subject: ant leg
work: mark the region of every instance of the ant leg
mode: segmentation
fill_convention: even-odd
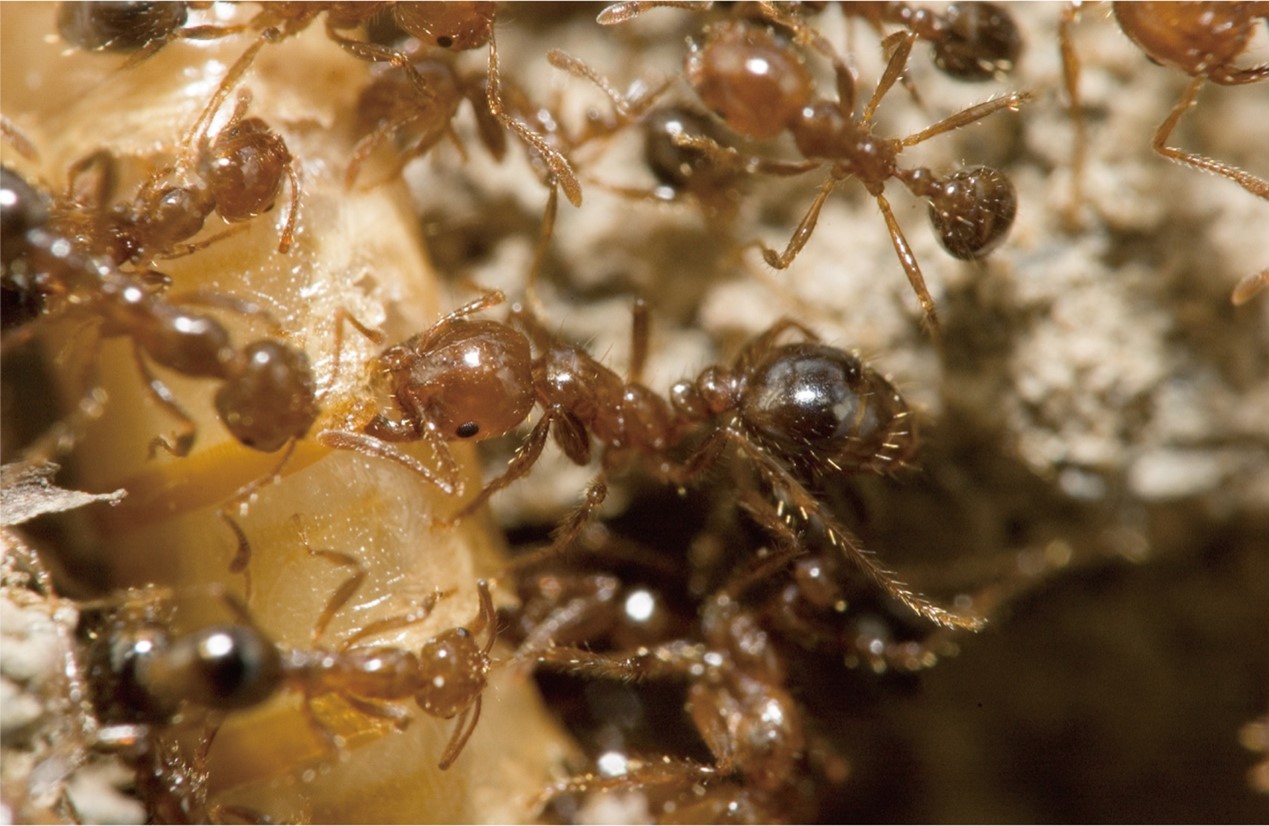
[[[334,330],[334,350],[331,375],[328,385],[318,394],[319,398],[323,397],[336,386],[341,367],[343,345],[344,323],[350,324],[360,333],[373,344],[381,347],[385,340],[384,334],[380,331],[372,329],[363,324],[345,308],[341,307],[336,311]]]
[[[210,290],[199,289],[180,293],[168,297],[168,303],[174,305],[208,307],[224,310],[261,321],[268,326],[271,334],[281,336],[286,332],[274,315],[259,304],[228,294]]]
[[[1233,166],[1173,147],[1166,146],[1166,142],[1184,114],[1194,102],[1198,91],[1205,79],[1201,76],[1194,79],[1170,114],[1160,125],[1152,142],[1153,149],[1159,154],[1175,162],[1191,166],[1229,178],[1259,198],[1269,200],[1269,182]]]
[[[777,269],[786,269],[798,255],[809,239],[816,226],[819,215],[826,200],[838,183],[838,178],[832,177],[822,185],[811,205],[791,237],[784,251],[778,254],[774,250],[760,243],[758,245],[762,251],[764,262]]]
[[[1243,278],[1235,287],[1231,295],[1231,301],[1235,306],[1239,306],[1249,301],[1262,289],[1269,285],[1269,268]]]
[[[939,321],[933,300],[926,285],[918,263],[884,195],[879,193],[875,196],[887,226],[894,248],[912,288],[916,294],[925,314],[925,319],[931,333],[937,335],[940,329]]]
[[[281,36],[276,28],[265,29],[228,70],[207,105],[182,140],[183,145],[190,146],[195,145],[204,139],[216,112],[230,92],[251,65],[259,52],[267,43],[276,42]]]
[[[324,634],[330,622],[363,584],[368,574],[364,565],[350,554],[329,549],[315,549],[310,542],[302,515],[296,512],[292,517],[301,538],[302,543],[310,556],[321,558],[337,566],[354,568],[354,572],[338,586],[328,601],[312,630],[311,641],[315,645]]]
[[[712,5],[711,0],[630,0],[626,2],[618,2],[608,5],[597,15],[596,20],[600,25],[616,25],[627,22],[651,9],[660,8],[674,8],[701,11],[708,10]]]
[[[615,90],[608,80],[583,61],[557,49],[551,49],[547,54],[547,60],[553,66],[594,84],[609,98],[622,124],[636,121],[649,111],[653,105],[669,87],[671,79],[664,80],[659,85],[633,97],[623,95]],[[593,133],[588,135],[588,139],[601,136]],[[612,131],[621,128],[619,123]]]
[[[385,123],[359,140],[355,146],[345,174],[344,184],[345,190],[351,190],[358,176],[362,163],[394,132],[423,117],[420,113],[409,117]],[[441,133],[430,138],[426,138],[404,155],[398,163],[397,172],[408,159],[425,153],[440,140]],[[380,183],[364,188],[370,190],[396,176],[394,175]]]
[[[794,176],[822,167],[824,162],[815,160],[791,161],[772,159],[742,153],[733,147],[724,146],[708,136],[683,133],[673,136],[673,143],[678,147],[696,150],[708,155],[710,163],[721,168],[737,170],[752,174],[764,174],[776,176]]]
[[[1063,77],[1070,117],[1074,126],[1073,149],[1071,164],[1071,199],[1066,209],[1067,223],[1072,226],[1078,226],[1077,213],[1083,201],[1083,184],[1086,159],[1087,139],[1086,128],[1083,117],[1079,82],[1081,71],[1080,58],[1073,41],[1073,29],[1079,10],[1078,3],[1070,2],[1065,7],[1059,19],[1058,30]]]
[[[916,614],[943,627],[977,631],[985,625],[986,620],[978,616],[960,613],[937,605],[926,598],[914,592],[893,573],[877,562],[873,554],[860,546],[854,536],[842,526],[794,476],[764,450],[750,442],[746,436],[729,428],[724,432],[754,464],[778,495],[786,496],[790,501],[787,505],[782,499],[776,511],[785,520],[791,519],[795,513],[804,521],[817,520],[829,542],[843,553],[847,560],[885,592],[902,603]]]
[[[537,295],[537,285],[543,265],[550,248],[550,242],[552,238],[558,210],[558,186],[551,185],[547,203],[544,210],[541,229],[525,284],[525,300],[532,313],[538,316],[545,316],[545,311]]]
[[[492,495],[528,473],[539,458],[544,447],[554,417],[548,413],[541,418],[525,440],[516,451],[503,474],[485,484],[477,496],[452,515],[441,520],[441,525],[454,525],[475,513]]]
[[[802,334],[808,342],[817,343],[821,341],[821,336],[798,320],[786,316],[779,319],[746,345],[737,357],[735,369],[737,374],[744,375],[771,349],[777,339],[786,331],[792,329]]]
[[[652,647],[643,647],[625,652],[599,653],[583,648],[568,646],[552,646],[538,653],[536,659],[538,664],[559,672],[583,678],[635,682],[679,677],[700,663],[701,655],[697,645],[685,640],[677,640]]]
[[[287,219],[279,241],[278,252],[282,254],[287,254],[293,245],[298,216],[300,189],[300,181],[295,169],[295,163],[292,158],[285,164],[285,171],[289,180],[291,192],[290,206]]]
[[[215,244],[249,228],[248,224],[238,224],[215,234],[201,241],[177,245],[158,257],[157,260],[172,260],[189,255]]]
[[[438,763],[438,769],[447,770],[460,755],[466,744],[474,732],[480,717],[482,706],[482,694],[477,694],[473,702],[459,714],[454,733]]]
[[[6,116],[0,114],[0,135],[23,157],[30,161],[39,162],[39,154],[34,143],[16,123]]]
[[[360,453],[365,456],[384,459],[394,462],[415,473],[447,495],[455,495],[461,492],[456,475],[450,474],[452,481],[443,479],[417,459],[404,453],[388,442],[373,435],[351,431],[327,429],[318,433],[316,437],[317,441],[327,447]],[[412,430],[410,440],[418,437]],[[451,455],[449,463],[454,462]]]
[[[871,124],[877,108],[882,99],[905,72],[916,35],[911,32],[900,31],[886,37],[882,44],[885,51],[889,53],[889,59],[883,73],[862,113],[861,122],[865,125]]]
[[[573,206],[580,207],[582,202],[582,194],[580,186],[569,162],[556,150],[549,146],[543,137],[505,111],[501,97],[499,67],[495,36],[491,27],[489,42],[488,97],[489,109],[495,118],[538,152],[551,171],[556,182],[564,191],[565,195]]]
[[[399,730],[404,731],[411,723],[413,719],[406,709],[389,703],[380,703],[367,700],[348,694],[340,694],[341,698],[360,713],[369,717],[388,720]]]
[[[632,321],[630,362],[628,372],[628,383],[642,383],[644,370],[649,349],[650,329],[650,317],[648,303],[642,298],[636,298],[632,305]]]
[[[148,449],[148,455],[152,460],[159,448],[174,456],[183,458],[190,453],[197,433],[196,425],[179,404],[169,388],[151,372],[140,346],[134,343],[133,354],[139,372],[153,399],[171,415],[180,420],[180,431],[173,442],[166,437],[157,435],[150,443]]]
[[[370,637],[403,629],[422,622],[428,618],[439,600],[450,593],[437,591],[424,597],[419,608],[411,612],[375,621],[366,625],[340,642],[338,650],[343,653],[354,647],[360,641]]]
[[[488,630],[488,637],[481,651],[487,656],[495,644],[497,632],[497,619],[489,584],[486,580],[480,579],[477,583],[477,587],[480,604],[479,613],[469,626],[469,629],[473,635],[477,635],[484,631]]]
[[[1020,105],[1033,99],[1034,95],[1029,92],[1014,92],[969,107],[901,140],[901,146],[908,147],[918,144],[938,135],[957,129],[975,122],[1003,109],[1017,110]]]
[[[234,535],[236,545],[235,554],[228,566],[230,573],[242,573],[244,581],[244,593],[246,601],[250,601],[253,591],[249,565],[252,554],[250,544],[243,529],[231,515],[227,509],[222,508],[218,513],[219,518],[224,522]]]

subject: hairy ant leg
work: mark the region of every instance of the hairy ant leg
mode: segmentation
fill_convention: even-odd
[[[1194,78],[1170,113],[1157,129],[1151,143],[1155,152],[1175,162],[1225,177],[1235,182],[1252,194],[1262,199],[1269,200],[1269,182],[1232,165],[1167,145],[1167,141],[1182,117],[1194,103],[1198,92],[1208,78],[1201,75]],[[1269,78],[1269,67],[1264,67],[1264,73],[1254,79]]]

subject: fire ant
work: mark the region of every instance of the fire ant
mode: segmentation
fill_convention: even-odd
[[[830,174],[781,254],[758,242],[767,265],[785,270],[809,240],[827,197],[845,180],[856,177],[879,205],[898,258],[932,328],[938,328],[936,311],[919,266],[883,193],[886,182],[893,178],[930,203],[929,217],[942,246],[955,257],[967,260],[985,257],[1003,241],[1016,215],[1017,201],[1013,186],[1004,173],[986,166],[966,167],[944,178],[925,168],[904,169],[897,164],[902,150],[978,121],[1002,109],[1015,109],[1032,96],[1027,92],[1013,93],[967,108],[903,139],[884,139],[873,135],[872,122],[878,104],[904,72],[916,34],[898,31],[885,40],[891,58],[861,114],[855,114],[856,83],[853,74],[823,37],[796,20],[768,9],[770,26],[742,18],[709,25],[692,47],[686,62],[686,76],[700,100],[734,132],[757,141],[773,138],[787,131],[806,162],[797,172],[828,165]],[[798,42],[809,45],[832,61],[839,100],[816,99],[812,74],[778,29],[790,30]],[[706,137],[682,142],[709,152],[729,153]]]
[[[47,311],[91,315],[101,337],[125,336],[131,339],[137,366],[153,398],[183,423],[175,441],[156,436],[150,451],[162,448],[176,456],[186,456],[194,445],[195,427],[165,384],[151,373],[146,358],[185,376],[222,381],[215,398],[216,411],[228,430],[244,446],[271,453],[305,434],[317,416],[314,382],[306,353],[272,339],[263,339],[236,350],[224,326],[212,316],[187,309],[156,294],[143,277],[122,272],[107,261],[85,255],[70,240],[52,230],[46,214],[32,203],[33,189],[15,173],[5,169],[5,194],[19,207],[5,213],[6,248],[5,282],[21,283],[51,304]],[[256,306],[222,294],[192,296],[196,300],[249,315],[264,315]],[[21,328],[9,332],[10,341],[24,336]],[[98,394],[94,388],[84,400]]]
[[[291,204],[278,246],[278,252],[287,253],[293,244],[301,189],[294,161],[283,139],[258,117],[244,117],[251,97],[242,92],[228,123],[212,139],[207,135],[217,111],[266,43],[277,40],[277,30],[266,30],[230,68],[206,106],[180,142],[187,154],[174,164],[150,174],[130,205],[119,205],[108,213],[104,204],[113,188],[114,158],[102,149],[72,165],[66,203],[56,210],[57,229],[83,246],[109,254],[116,263],[147,263],[155,258],[185,255],[216,241],[223,235],[197,244],[179,246],[202,231],[205,218],[215,210],[226,223],[244,222],[271,209],[280,192],[284,175],[290,182]],[[84,188],[81,179],[95,169],[98,183],[87,204],[75,193]],[[171,176],[178,174],[193,179],[188,183],[170,185]]]
[[[1186,112],[1192,107],[1205,81],[1227,86],[1255,83],[1269,78],[1269,63],[1243,68],[1233,62],[1248,51],[1255,33],[1257,18],[1269,19],[1269,4],[1192,2],[1143,3],[1112,3],[1113,14],[1123,33],[1139,47],[1152,62],[1181,70],[1193,79],[1156,131],[1151,142],[1152,150],[1169,160],[1228,178],[1261,199],[1269,200],[1269,182],[1234,166],[1168,145],[1167,141]],[[1080,204],[1087,141],[1080,106],[1079,82],[1080,64],[1071,37],[1079,3],[1068,5],[1060,22],[1059,33],[1065,85],[1076,132],[1075,136],[1072,209]],[[1267,278],[1261,272],[1242,279],[1230,296],[1234,304],[1246,303],[1264,284]]]
[[[459,720],[439,762],[444,770],[456,760],[478,723],[497,624],[488,583],[477,582],[480,607],[470,626],[446,630],[425,642],[416,653],[391,645],[357,645],[365,638],[415,624],[426,618],[442,594],[431,595],[420,608],[408,614],[371,623],[330,650],[322,647],[295,648],[278,644],[256,626],[245,606],[230,592],[220,588],[210,590],[233,614],[230,622],[211,623],[183,633],[172,633],[174,598],[153,587],[87,605],[85,638],[89,661],[87,676],[94,688],[101,718],[120,727],[109,735],[123,743],[145,737],[147,727],[169,726],[180,720],[215,720],[227,713],[256,706],[285,688],[303,694],[302,713],[333,752],[339,750],[337,737],[319,719],[312,705],[316,697],[335,693],[363,715],[388,720],[403,729],[410,721],[406,711],[390,703],[411,698],[428,716]],[[310,554],[359,568],[332,597],[312,633],[316,641],[328,621],[352,595],[366,574],[350,555],[308,548]],[[113,606],[104,616],[93,617],[99,608]],[[480,633],[488,634],[484,644],[475,639]]]

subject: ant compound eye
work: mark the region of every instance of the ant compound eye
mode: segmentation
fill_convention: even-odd
[[[466,439],[476,436],[480,431],[479,425],[475,422],[466,422],[458,427],[455,434],[460,438]]]
[[[1004,173],[985,165],[958,171],[941,182],[938,193],[930,198],[929,217],[941,244],[954,257],[964,260],[981,258],[994,250],[1006,237],[1017,213],[1017,197],[1013,185]]]
[[[437,38],[437,45],[442,48],[450,48],[453,44],[453,38],[449,36],[441,36]]]

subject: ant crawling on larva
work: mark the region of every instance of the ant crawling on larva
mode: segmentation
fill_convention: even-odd
[[[873,118],[880,101],[904,73],[916,34],[898,31],[885,40],[890,57],[874,91],[860,113],[856,114],[856,82],[853,74],[826,39],[799,20],[765,6],[763,19],[732,19],[709,25],[693,43],[685,65],[687,78],[700,100],[731,129],[747,138],[763,140],[788,132],[805,161],[787,170],[800,172],[828,166],[830,174],[781,253],[758,243],[767,264],[781,270],[789,266],[814,232],[823,205],[832,191],[849,178],[857,178],[877,201],[901,264],[932,328],[937,328],[937,314],[922,272],[883,192],[888,179],[898,180],[912,193],[929,201],[929,217],[942,246],[957,259],[976,259],[989,254],[1004,240],[1016,214],[1017,202],[1013,186],[1005,174],[987,166],[965,167],[944,178],[925,168],[903,169],[897,158],[907,148],[983,119],[1003,109],[1015,110],[1032,96],[1026,92],[1011,93],[967,108],[902,139],[884,139],[873,134]],[[837,101],[817,98],[813,76],[790,44],[787,34],[831,60],[836,79]],[[683,142],[710,152],[733,153],[705,137],[688,137]]]
[[[280,37],[275,28],[263,32],[226,73],[212,97],[181,140],[181,153],[174,165],[156,170],[144,183],[131,204],[107,212],[104,202],[109,195],[113,158],[103,151],[91,154],[72,167],[69,193],[76,191],[75,178],[96,166],[106,165],[100,173],[103,184],[93,204],[76,203],[69,195],[58,226],[69,237],[87,237],[90,250],[104,247],[117,263],[149,264],[154,258],[188,254],[216,240],[221,236],[196,244],[177,246],[201,232],[206,217],[214,211],[229,224],[246,221],[271,209],[281,190],[284,175],[291,187],[289,212],[279,240],[278,251],[286,254],[294,243],[301,189],[295,162],[284,141],[260,117],[245,117],[251,96],[243,91],[228,122],[211,138],[209,132],[220,107],[254,61],[261,48]]]
[[[233,621],[204,624],[188,632],[172,633],[172,613],[181,597],[159,589],[136,591],[85,605],[90,618],[87,677],[94,690],[101,719],[120,728],[110,735],[123,742],[145,738],[147,727],[168,727],[179,719],[217,724],[227,713],[256,706],[285,688],[302,694],[301,712],[333,755],[342,748],[336,735],[319,717],[312,702],[321,695],[336,694],[361,714],[389,721],[401,729],[410,723],[408,712],[393,703],[411,699],[430,717],[458,720],[438,765],[445,770],[457,759],[478,723],[497,624],[488,583],[477,582],[480,609],[469,626],[447,629],[423,643],[416,653],[396,646],[360,644],[365,639],[423,622],[443,594],[431,594],[414,612],[367,624],[331,650],[316,643],[334,615],[352,598],[366,573],[351,555],[313,548],[305,543],[310,555],[357,569],[331,596],[313,629],[314,646],[303,648],[280,645],[256,626],[245,606],[229,591],[215,588],[208,593],[229,609]]]

